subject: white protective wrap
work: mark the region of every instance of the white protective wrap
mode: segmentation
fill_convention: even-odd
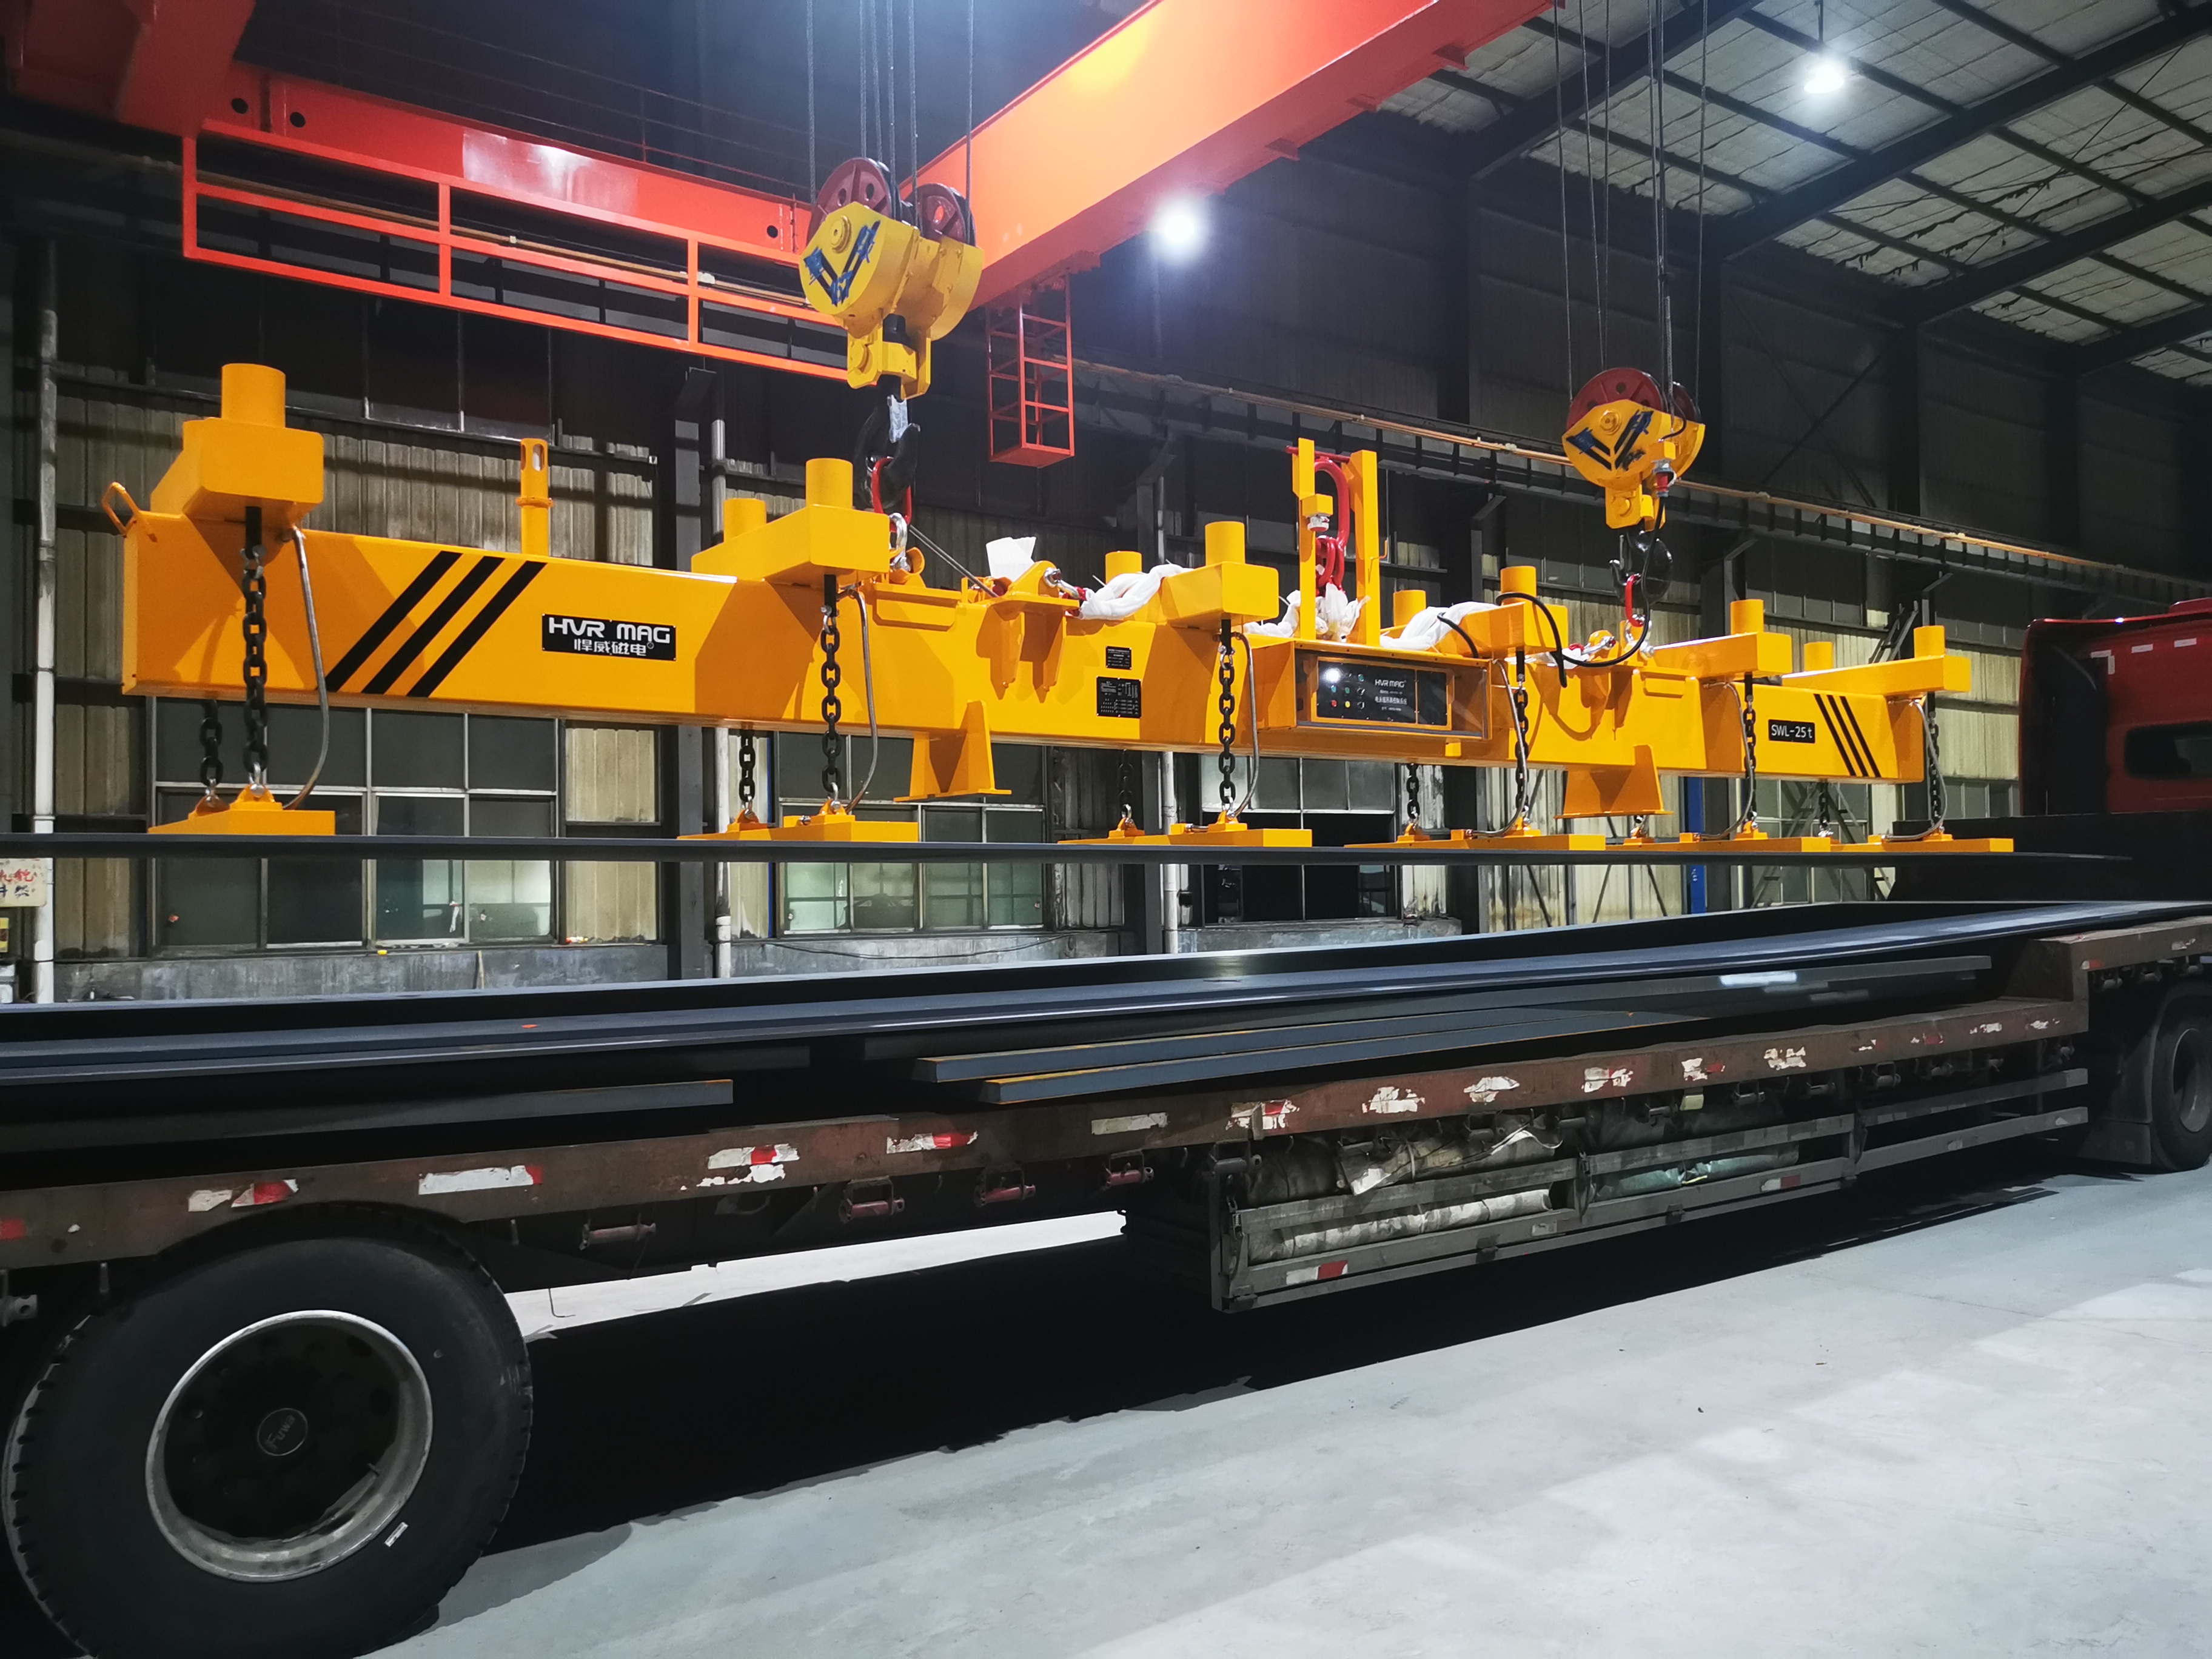
[[[1348,599],[1340,587],[1333,584],[1325,587],[1316,601],[1317,639],[1340,641],[1349,638],[1353,624],[1368,600],[1364,596],[1357,600]],[[1297,630],[1299,595],[1294,592],[1287,596],[1282,617],[1273,623],[1255,622],[1245,624],[1247,634],[1273,637],[1292,637]]]
[[[1451,625],[1474,613],[1496,610],[1498,606],[1482,601],[1469,601],[1447,607],[1427,607],[1415,615],[1404,627],[1393,633],[1385,632],[1385,639],[1401,649],[1425,651],[1433,650],[1451,631]]]
[[[1134,615],[1148,605],[1165,580],[1186,573],[1186,568],[1164,563],[1146,571],[1125,574],[1110,579],[1083,600],[1078,614],[1085,619],[1118,622]]]

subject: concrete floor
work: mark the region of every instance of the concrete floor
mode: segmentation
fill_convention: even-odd
[[[2207,1652],[2212,1596],[2212,1173],[2150,1178],[2078,1172],[2033,1149],[1999,1149],[1747,1216],[1226,1320],[1131,1272],[1113,1241],[756,1295],[589,1325],[580,1306],[536,1346],[542,1416],[529,1472],[498,1546],[448,1598],[435,1627],[386,1653],[414,1659],[655,1659],[757,1655],[1834,1655]]]

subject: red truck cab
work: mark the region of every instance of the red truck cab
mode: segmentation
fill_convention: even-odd
[[[2029,814],[2212,811],[2212,598],[2181,601],[2165,612],[2112,619],[2037,621],[2028,630],[2022,660],[2020,747],[2023,806]]]

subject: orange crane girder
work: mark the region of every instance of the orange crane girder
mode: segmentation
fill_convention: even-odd
[[[1542,0],[1152,0],[980,125],[973,136],[973,200],[986,266],[976,302],[988,304],[1060,272],[1085,266],[1142,229],[1166,197],[1216,191],[1413,84],[1438,66],[1462,67],[1468,53],[1547,9]],[[924,179],[967,189],[969,152],[963,141],[926,167]]]

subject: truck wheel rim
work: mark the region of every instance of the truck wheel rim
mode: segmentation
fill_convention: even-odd
[[[296,1579],[325,1570],[384,1534],[411,1497],[428,1460],[433,1432],[429,1386],[410,1352],[387,1330],[367,1319],[334,1310],[301,1310],[257,1322],[222,1340],[186,1370],[165,1401],[148,1446],[145,1481],[154,1518],[168,1543],[193,1565],[220,1577],[261,1583]]]
[[[2174,1046],[2170,1063],[2169,1082],[2178,1119],[2185,1133],[2200,1133],[2212,1120],[2212,1067],[2207,1066],[2203,1040],[2195,1030],[2183,1031]]]

